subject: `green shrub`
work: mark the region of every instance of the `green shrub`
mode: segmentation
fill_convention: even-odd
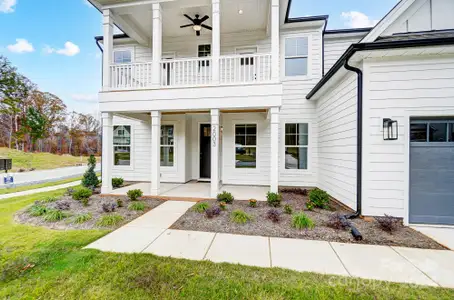
[[[315,226],[314,222],[305,214],[304,213],[300,213],[295,215],[294,215],[292,219],[292,227],[296,228],[297,229],[313,229]]]
[[[58,201],[58,198],[57,197],[53,197],[49,196],[49,197],[44,198],[46,199],[41,200],[42,203],[52,203]]]
[[[83,176],[82,182],[82,186],[86,187],[87,188],[93,189],[98,186],[99,182],[98,176],[94,170],[96,166],[96,159],[94,155],[90,155],[88,159],[88,169]]]
[[[28,213],[32,216],[40,216],[45,215],[48,209],[46,208],[48,207],[38,204],[34,204],[28,209]]]
[[[291,214],[293,213],[293,209],[290,205],[286,204],[284,207],[284,212],[287,214]]]
[[[317,188],[314,189],[309,192],[309,199],[307,203],[309,204],[308,209],[312,209],[310,207],[320,208],[324,209],[328,207],[328,204],[330,200],[329,198],[329,194],[327,192]]]
[[[85,208],[86,207],[89,205],[89,198],[84,198],[81,200],[81,202]]]
[[[249,215],[245,212],[241,210],[235,210],[231,213],[230,217],[232,221],[238,224],[245,224],[248,222],[253,220],[252,216]]]
[[[68,217],[68,214],[67,214],[60,210],[56,209],[49,209],[44,216],[44,220],[48,222],[55,222],[60,221]]]
[[[232,194],[228,192],[224,191],[223,192],[217,195],[217,200],[221,202],[226,202],[224,203],[231,204],[234,200],[234,198]]]
[[[114,226],[120,224],[124,219],[123,217],[117,214],[110,214],[104,216],[99,219],[98,220],[96,223],[97,226],[104,227]]]
[[[143,192],[139,189],[135,189],[133,190],[129,190],[127,193],[128,198],[132,201],[136,201],[138,198],[143,196]]]
[[[257,207],[257,200],[253,199],[250,199],[249,202],[249,206],[253,208]]]
[[[124,182],[123,178],[112,178],[112,187],[114,188],[118,188],[122,186]]]
[[[267,202],[269,206],[275,207],[279,207],[281,204],[282,197],[281,194],[277,193],[269,192],[267,194]]]
[[[209,207],[208,203],[201,202],[194,205],[193,210],[199,213],[204,213]]]
[[[144,211],[145,207],[145,203],[143,202],[137,201],[139,202],[134,202],[129,205],[128,208],[129,210],[136,211]]]
[[[92,190],[88,188],[84,187],[80,187],[80,188],[75,189],[72,195],[72,198],[75,200],[79,201],[85,198],[88,198],[92,196]]]
[[[124,204],[123,200],[119,199],[116,200],[117,206],[118,207],[123,207],[124,205]]]
[[[79,224],[85,223],[86,222],[92,219],[92,215],[89,213],[85,213],[87,214],[80,214],[76,216],[75,215],[74,222],[74,223]]]

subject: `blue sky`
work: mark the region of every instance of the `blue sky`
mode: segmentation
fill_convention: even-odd
[[[63,99],[69,108],[86,113],[97,113],[97,94],[101,85],[101,61],[100,52],[95,43],[93,37],[102,33],[101,16],[97,10],[89,5],[86,0],[0,0],[0,27],[3,31],[0,35],[0,54],[7,56],[14,65],[26,76],[38,85],[41,90],[53,93]],[[380,19],[396,4],[398,0],[293,0],[291,17],[326,14],[330,15],[328,29],[370,26]]]

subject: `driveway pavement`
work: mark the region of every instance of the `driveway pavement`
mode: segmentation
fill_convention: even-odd
[[[394,282],[454,288],[454,251],[431,250],[370,245],[350,244],[318,241],[254,236],[207,232],[199,232],[167,229],[194,204],[190,202],[168,201],[121,228],[85,247],[102,251],[136,253],[150,253],[161,256],[197,260],[205,260],[263,267],[276,267],[304,271]]]

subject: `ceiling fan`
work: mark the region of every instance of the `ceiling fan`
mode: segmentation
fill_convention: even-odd
[[[196,36],[200,36],[200,34],[202,27],[209,30],[212,30],[212,27],[202,24],[202,23],[208,19],[210,18],[208,17],[210,16],[206,15],[200,19],[199,20],[200,15],[196,14],[194,19],[189,16],[186,14],[184,14],[185,17],[189,19],[192,23],[193,24],[188,24],[180,26],[180,28],[191,27],[191,25],[193,29],[196,33]]]

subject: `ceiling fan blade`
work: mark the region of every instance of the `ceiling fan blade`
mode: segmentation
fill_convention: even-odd
[[[211,27],[207,25],[202,24],[201,26],[204,28],[209,29],[207,30],[212,30],[212,27]]]
[[[190,20],[192,21],[190,22],[194,22],[194,18],[193,20],[191,17],[186,14],[183,15]]]
[[[210,16],[206,15],[200,19],[201,24],[202,23],[208,19],[210,18],[208,17]]]
[[[188,24],[180,26],[180,28],[183,28],[193,26],[193,24]]]
[[[196,36],[200,36],[201,32],[200,34],[200,31],[196,31]]]

